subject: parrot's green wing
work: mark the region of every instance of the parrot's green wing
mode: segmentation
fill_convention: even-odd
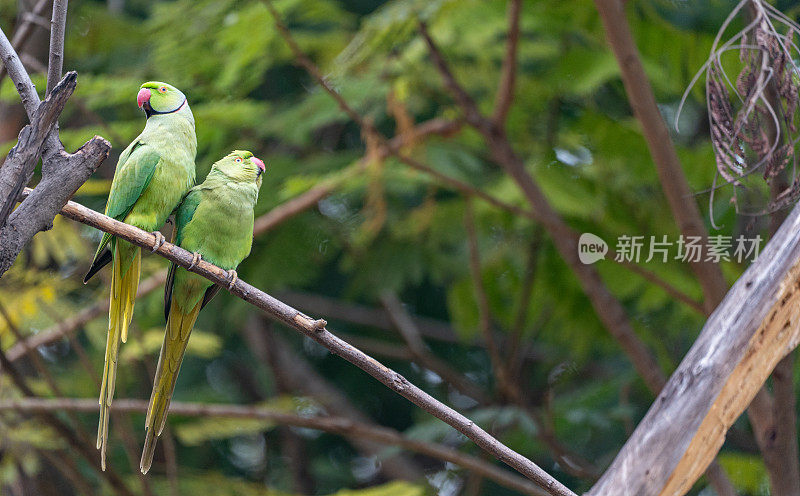
[[[136,141],[120,157],[119,164],[112,183],[105,214],[121,222],[127,215],[149,184],[161,159],[160,154],[149,145]],[[106,245],[101,243],[99,250]],[[106,236],[111,236],[106,232]]]
[[[152,147],[140,141],[131,144],[120,157],[119,165],[112,184],[105,214],[120,221],[131,209],[149,184],[158,163],[161,159],[160,154]]]
[[[124,151],[120,157],[107,202],[105,214],[117,220],[123,221],[136,202],[149,184],[161,159],[160,155],[151,146],[136,140]],[[95,255],[92,265],[84,278],[84,282],[88,281],[94,274],[111,261],[111,253],[106,248],[113,236],[108,233],[104,233]]]
[[[175,217],[175,226],[172,243],[180,246],[182,239],[182,233],[184,228],[191,220],[200,202],[201,196],[200,188],[197,187],[190,190],[177,210]],[[172,296],[175,272],[178,266],[174,263],[171,263],[168,272],[165,288],[164,308],[165,314],[165,319],[168,319]]]

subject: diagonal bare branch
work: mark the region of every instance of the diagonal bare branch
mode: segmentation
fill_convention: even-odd
[[[40,100],[35,87],[23,65],[16,51],[4,33],[0,28],[0,57],[7,72],[13,81],[22,101],[28,116],[32,122],[36,109],[40,105]]]
[[[756,396],[773,367],[800,342],[800,329],[797,325],[800,314],[800,249],[800,206],[796,206],[758,258],[739,279],[718,308],[707,321],[701,333],[667,384],[605,474],[589,494],[594,495],[617,494],[621,491],[633,494],[683,494],[691,487],[722,446],[727,430]],[[653,450],[654,445],[664,449]]]
[[[640,123],[658,173],[661,184],[680,232],[685,236],[697,236],[704,240],[708,234],[678,157],[665,122],[661,114],[624,14],[623,5],[619,0],[596,0],[597,9],[603,22],[609,43],[620,65],[623,82],[632,108]],[[691,262],[691,267],[702,287],[705,297],[706,315],[710,314],[726,294],[728,287],[719,265],[703,257],[702,261]]]
[[[394,325],[405,341],[414,358],[419,361],[421,366],[425,367],[437,374],[446,382],[463,394],[472,398],[482,404],[490,404],[490,399],[479,386],[464,375],[455,370],[448,364],[429,351],[421,336],[419,329],[409,313],[405,309],[395,293],[387,290],[380,297],[382,303]]]
[[[323,320],[315,320],[238,278],[230,289],[231,293],[263,311],[276,320],[300,332],[361,369],[394,391],[462,433],[483,449],[529,478],[555,496],[575,496],[572,492],[534,463],[502,443],[463,415],[429,395],[396,372],[326,330],[327,323]],[[141,247],[153,247],[155,235],[123,223],[71,201],[60,211],[63,216],[109,233]],[[155,253],[187,269],[192,266],[192,271],[226,288],[229,282],[227,271],[202,260],[194,265],[192,253],[166,241]],[[31,190],[26,190],[22,196],[29,194]],[[4,367],[12,364],[6,360]]]

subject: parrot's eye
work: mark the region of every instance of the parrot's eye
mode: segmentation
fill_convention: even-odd
[[[167,88],[164,86],[162,86],[158,88],[158,91],[163,94],[167,92]]]
[[[241,163],[243,162],[242,158],[237,157],[234,161],[237,163]]]

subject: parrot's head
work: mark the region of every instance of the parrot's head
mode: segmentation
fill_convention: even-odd
[[[183,93],[173,86],[167,83],[155,81],[143,83],[137,95],[137,105],[144,110],[148,119],[153,115],[174,113],[181,109],[186,103],[187,99]]]
[[[262,175],[265,171],[265,165],[263,161],[255,157],[251,151],[235,150],[225,157],[218,161],[213,165],[213,169],[215,169],[237,182],[249,184],[254,182],[256,187],[260,189],[262,182]]]

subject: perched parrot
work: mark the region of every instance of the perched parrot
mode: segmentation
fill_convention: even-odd
[[[176,88],[163,82],[147,82],[142,85],[137,96],[137,105],[145,111],[147,121],[143,131],[121,154],[115,172],[105,210],[106,215],[153,233],[157,237],[153,252],[164,242],[164,237],[158,231],[195,182],[195,160],[197,144],[194,119],[184,94]],[[107,343],[99,402],[101,407],[96,448],[101,449],[101,466],[105,471],[109,416],[114,390],[120,341],[125,342],[132,316],[140,275],[141,252],[139,247],[104,233],[91,266],[84,279],[84,284],[104,266],[112,262],[112,276]]]
[[[262,180],[261,175],[265,170],[265,164],[250,152],[236,150],[215,163],[203,183],[191,189],[176,212],[173,242],[194,254],[191,269],[201,258],[228,271],[230,290],[237,279],[236,268],[250,252],[253,238],[254,210]],[[165,307],[166,327],[145,422],[145,439],[140,466],[142,473],[147,473],[151,466],[157,439],[164,427],[170,402],[190,333],[200,311],[220,290],[220,286],[173,263],[169,269],[165,290]]]

